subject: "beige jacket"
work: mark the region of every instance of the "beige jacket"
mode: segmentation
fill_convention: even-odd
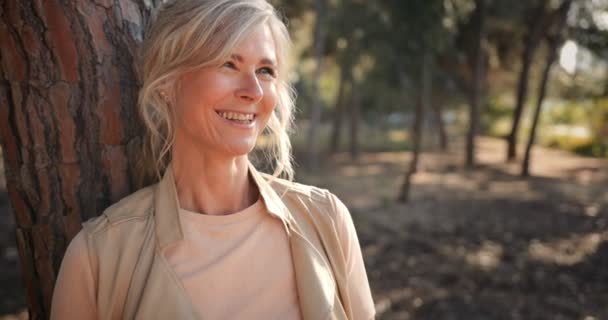
[[[163,178],[158,184],[142,189],[107,209],[102,215],[85,223],[83,230],[87,244],[91,269],[96,285],[96,300],[99,319],[202,319],[205,315],[198,315],[183,286],[163,255],[164,250],[183,238],[178,212],[179,208],[172,169],[167,171]],[[347,258],[344,250],[357,250],[354,258],[361,259],[360,250],[355,237],[356,248],[344,248],[337,235],[336,212],[347,209],[335,196],[326,190],[278,179],[258,171],[250,164],[249,169],[269,213],[283,222],[289,237],[301,313],[304,320],[335,319],[359,319],[373,315],[353,315],[353,303],[363,303],[373,314],[373,303],[363,264],[355,277],[362,279],[356,290],[348,282],[352,274],[347,274]]]

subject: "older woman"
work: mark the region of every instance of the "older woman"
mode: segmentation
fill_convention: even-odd
[[[163,178],[156,184],[140,190],[107,209],[101,216],[88,221],[69,245],[57,279],[52,306],[51,319],[370,319],[374,317],[374,307],[359,245],[350,214],[342,202],[327,190],[292,182],[293,171],[290,161],[290,144],[288,136],[292,118],[293,100],[287,79],[290,40],[285,27],[271,6],[263,0],[175,0],[163,4],[148,31],[144,47],[143,85],[140,95],[141,113],[148,130],[147,159],[153,160],[153,172]],[[270,158],[276,163],[274,175],[259,173],[247,157],[265,130],[271,142]]]

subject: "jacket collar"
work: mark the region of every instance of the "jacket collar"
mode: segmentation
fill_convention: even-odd
[[[170,245],[176,241],[182,240],[184,236],[179,217],[179,204],[173,172],[170,163],[155,191],[155,218],[156,232],[159,244],[161,250]],[[258,172],[251,162],[248,162],[248,170],[250,175],[258,188],[267,210],[271,215],[281,220],[287,233],[290,233],[290,221],[291,219],[289,211],[285,206],[281,198],[266,180],[265,174]]]

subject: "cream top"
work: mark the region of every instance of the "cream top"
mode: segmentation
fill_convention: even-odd
[[[254,204],[237,213],[219,216],[206,215],[182,209],[178,210],[185,239],[167,250],[165,256],[170,265],[177,275],[200,314],[207,319],[300,319],[300,314],[292,261],[288,238],[281,221],[268,214],[261,199]]]

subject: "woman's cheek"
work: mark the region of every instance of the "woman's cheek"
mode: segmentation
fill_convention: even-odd
[[[277,84],[271,83],[268,88],[267,94],[265,94],[266,99],[268,100],[264,102],[265,108],[269,109],[268,110],[267,112],[269,113],[273,112],[274,108],[277,104],[278,100],[276,85]]]

